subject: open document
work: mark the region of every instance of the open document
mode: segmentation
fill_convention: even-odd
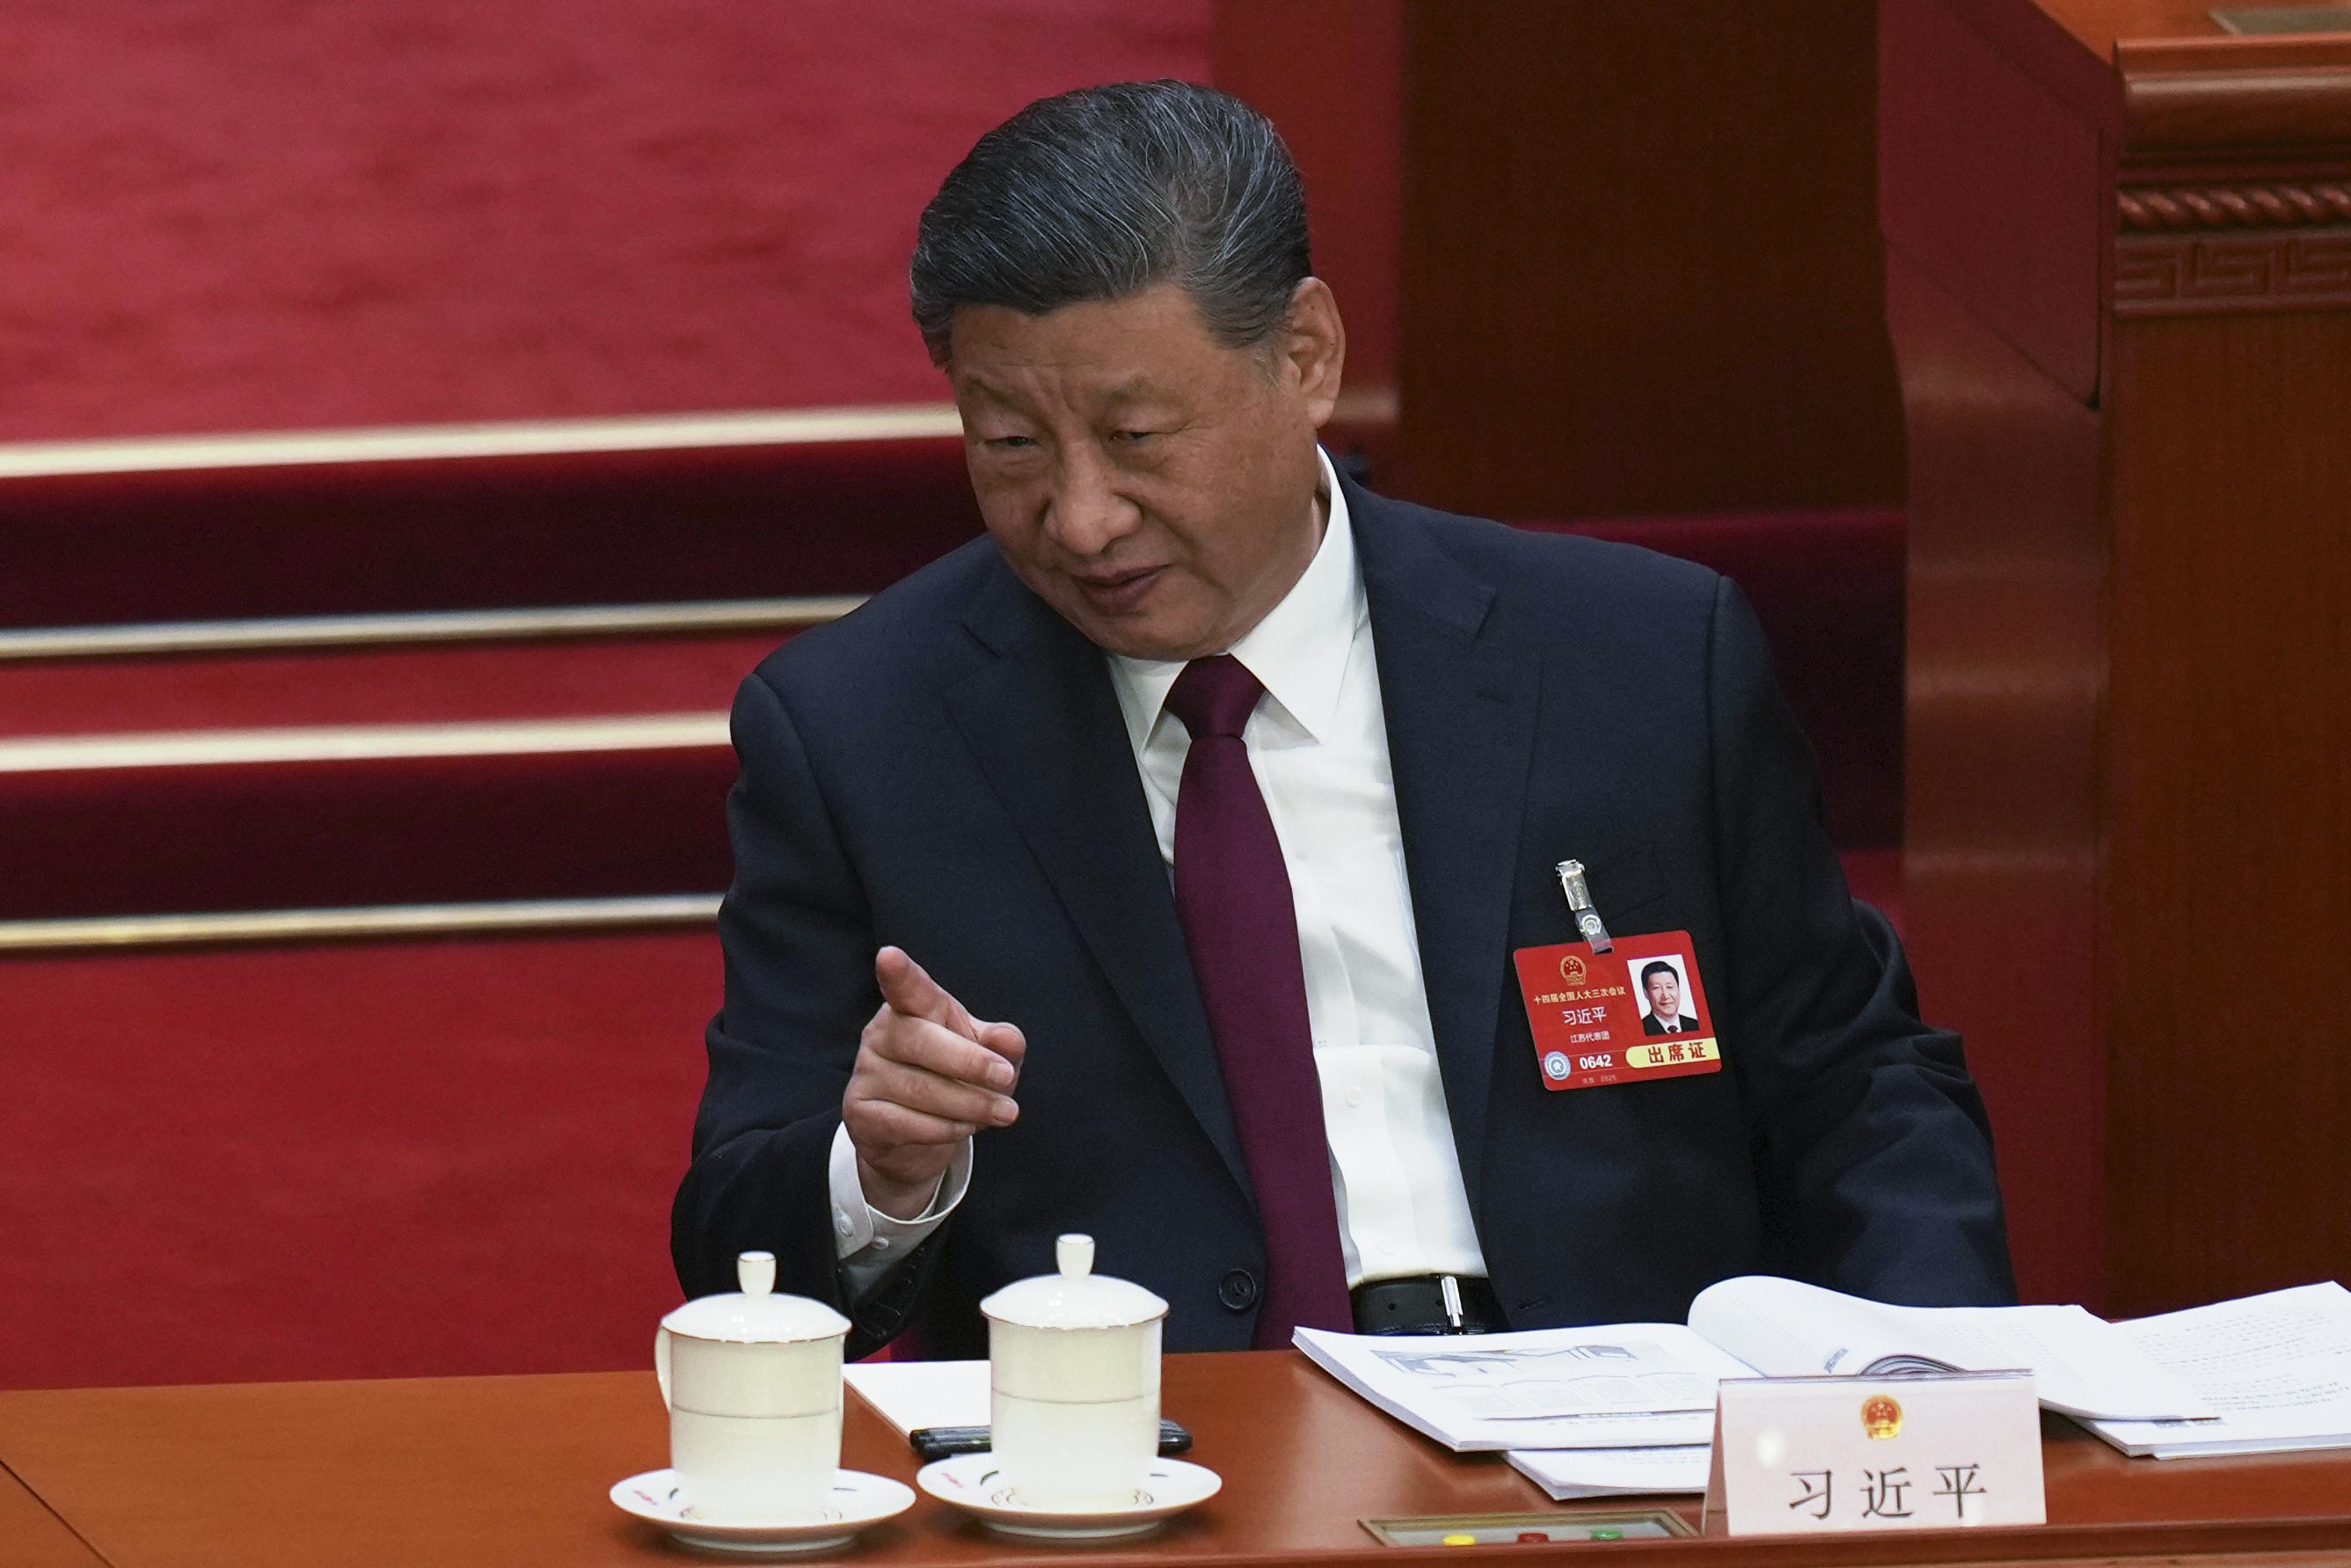
[[[2327,1281],[2114,1325],[2151,1359],[2199,1391],[2220,1416],[2211,1421],[2094,1420],[2084,1423],[2126,1454],[2170,1458],[2215,1454],[2277,1452],[2351,1446],[2351,1291]]]
[[[2211,1416],[2211,1405],[2178,1373],[2159,1364],[2137,1341],[2078,1307],[1927,1309],[1888,1306],[1783,1279],[1750,1276],[1717,1283],[1694,1301],[1687,1325],[1635,1324],[1464,1336],[1361,1336],[1300,1328],[1295,1343],[1320,1366],[1389,1414],[1456,1450],[1649,1448],[1705,1444],[1710,1439],[1716,1383],[1726,1377],[2032,1370],[2043,1406],[2084,1417],[2180,1420]]]
[[[1464,1336],[1366,1336],[1299,1328],[1294,1342],[1317,1364],[1384,1411],[1457,1451],[1706,1445],[1710,1440],[1716,1385],[1722,1378],[1751,1375],[1748,1368],[1681,1324],[1628,1324]]]
[[[2155,1362],[2129,1335],[2079,1306],[2035,1305],[1999,1308],[1923,1308],[1886,1305],[1779,1277],[1750,1276],[1722,1281],[1699,1293],[1688,1312],[1691,1329],[1765,1376],[1907,1374],[2030,1369],[2043,1406],[2074,1416],[2170,1419],[2210,1416],[2213,1409],[2186,1379]]]

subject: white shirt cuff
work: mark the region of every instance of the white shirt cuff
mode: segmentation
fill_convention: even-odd
[[[829,1181],[837,1259],[876,1266],[874,1271],[918,1246],[953,1212],[967,1191],[972,1166],[972,1143],[967,1137],[958,1145],[927,1207],[913,1220],[901,1220],[871,1207],[862,1191],[853,1143],[844,1124],[837,1129],[829,1161]]]

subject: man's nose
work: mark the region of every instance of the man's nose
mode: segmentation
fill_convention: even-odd
[[[1066,446],[1047,506],[1046,528],[1054,541],[1071,555],[1088,558],[1100,556],[1118,539],[1134,529],[1140,517],[1133,502],[1120,493],[1115,468],[1098,452],[1083,445],[1073,450]]]

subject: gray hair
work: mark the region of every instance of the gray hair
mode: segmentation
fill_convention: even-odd
[[[1259,345],[1282,325],[1296,286],[1311,273],[1302,183],[1287,148],[1266,118],[1228,94],[1175,79],[1085,89],[1035,101],[985,136],[948,176],[922,215],[910,272],[912,312],[935,363],[947,363],[954,315],[967,306],[998,305],[1040,316],[1070,303],[1122,298],[1163,282],[1176,282],[1191,296],[1211,336],[1229,349]]]

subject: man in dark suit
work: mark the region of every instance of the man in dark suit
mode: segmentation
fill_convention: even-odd
[[[988,538],[966,547],[764,662],[737,699],[736,877],[721,915],[727,994],[709,1030],[710,1077],[674,1218],[674,1257],[689,1293],[729,1289],[737,1251],[774,1250],[782,1287],[842,1305],[857,1353],[914,1323],[934,1354],[984,1354],[983,1295],[1050,1265],[1057,1232],[1096,1236],[1102,1266],[1165,1297],[1170,1349],[1286,1343],[1292,1326],[1479,1329],[1681,1317],[1696,1291],[1729,1274],[1771,1270],[1898,1301],[2001,1302],[2013,1294],[1987,1128],[1955,1038],[1922,1025],[1892,931],[1849,895],[1819,821],[1810,756],[1777,690],[1757,623],[1733,586],[1702,569],[1625,547],[1531,534],[1379,498],[1337,475],[1315,444],[1338,392],[1345,340],[1331,290],[1311,274],[1297,173],[1266,122],[1223,94],[1166,82],[1097,89],[1037,103],[980,141],[925,214],[913,271],[916,321],[954,387]],[[1719,1071],[1562,1092],[1548,1090],[1512,976],[1512,950],[1576,937],[1552,868],[1573,856],[1615,932],[1687,931],[1723,1056]]]
[[[1698,1027],[1697,1019],[1681,1012],[1681,977],[1671,963],[1655,959],[1643,967],[1636,978],[1646,998],[1647,1008],[1643,1019],[1644,1033],[1659,1037],[1695,1031]]]

